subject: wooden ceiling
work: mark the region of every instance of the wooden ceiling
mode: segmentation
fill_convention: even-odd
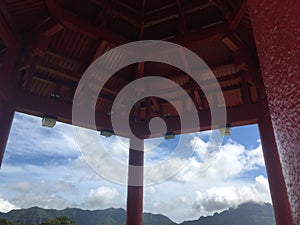
[[[14,103],[18,111],[40,116],[47,115],[56,116],[60,121],[71,123],[72,102],[77,85],[84,72],[97,57],[117,46],[137,40],[166,40],[187,47],[201,57],[211,68],[220,84],[226,102],[228,123],[232,126],[255,123],[258,117],[264,115],[267,111],[255,45],[246,0],[124,0],[120,1],[108,0],[0,0],[0,63],[3,69],[8,61],[16,60],[10,74],[1,74],[1,76],[10,76],[14,87],[14,93],[10,100]],[[129,66],[117,72],[107,83],[99,95],[96,107],[96,118],[98,129],[111,129],[110,116],[112,104],[119,91],[129,83],[138,77],[151,76],[162,76],[172,80],[184,88],[196,106],[202,128],[191,128],[188,132],[213,128],[210,123],[208,99],[213,99],[215,105],[218,106],[218,97],[213,88],[206,97],[202,91],[188,75],[177,69],[168,65],[152,62],[143,62]],[[181,112],[176,111],[173,106],[161,98],[149,97],[138,103],[138,110],[133,111],[135,121],[132,126],[143,137],[147,137],[147,124],[150,119],[158,116],[164,118],[170,131],[177,133],[182,132],[178,120],[182,112],[190,111],[190,99],[184,99],[172,90],[172,87],[161,87],[165,93],[173,96],[181,107]],[[202,76],[208,89],[211,81]],[[110,60],[112,66],[120,59],[116,57]],[[10,57],[12,51],[17,52],[17,59]],[[2,90],[6,89],[2,83]]]

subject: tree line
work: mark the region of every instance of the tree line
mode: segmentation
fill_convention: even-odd
[[[78,225],[72,221],[65,216],[62,216],[57,218],[48,220],[38,225]],[[25,225],[24,223],[20,221],[14,222],[6,221],[5,219],[1,219],[0,217],[0,225]]]

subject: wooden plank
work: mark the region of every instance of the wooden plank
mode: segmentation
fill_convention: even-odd
[[[125,12],[124,9],[122,9],[118,7],[112,2],[105,0],[92,0],[90,1],[99,6],[105,10],[110,12],[121,19],[127,22],[136,27],[138,27],[140,26],[140,22],[138,18],[135,15],[128,12]]]
[[[184,36],[175,38],[168,40],[177,44],[187,47],[194,45],[202,44],[213,41],[220,40],[224,35],[227,31],[227,27],[226,24],[221,23],[209,28],[186,34]]]
[[[65,61],[71,64],[74,64],[82,66],[86,66],[89,64],[86,62],[84,62],[81,60],[73,57],[67,56],[63,54],[53,50],[47,50],[45,54],[60,60]]]
[[[170,7],[164,10],[160,10],[157,12],[152,13],[147,16],[147,20],[145,22],[145,27],[153,26],[154,25],[165,22],[165,21],[170,20],[176,18],[178,18],[178,14],[177,7]],[[206,8],[211,6],[210,3],[201,4],[200,5],[198,1],[193,1],[193,2],[181,7],[181,11],[182,15],[186,15],[193,12],[199,11]]]

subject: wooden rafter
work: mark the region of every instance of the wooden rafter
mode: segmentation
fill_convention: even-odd
[[[164,10],[159,11],[154,13],[152,13],[149,15],[147,15],[147,19],[145,22],[145,27],[147,27],[155,25],[166,21],[171,19],[178,18],[179,15],[178,14],[177,5],[174,6],[176,7],[170,7]],[[194,2],[187,5],[181,7],[181,13],[183,16],[193,12],[199,11],[206,8],[210,6],[210,4],[208,3],[200,5],[199,2],[194,1]]]
[[[10,28],[12,32],[18,36],[18,30],[16,24],[7,7],[6,1],[0,1],[0,15],[1,13],[4,19],[5,17],[5,19],[9,25]]]
[[[124,10],[120,9],[117,5],[109,1],[105,0],[89,0],[92,2],[97,5],[98,5],[105,10],[110,12],[121,19],[135,26],[135,27],[139,27],[140,25],[140,20],[133,14],[129,12],[124,12]]]
[[[221,23],[203,30],[200,30],[196,32],[190,33],[188,33],[183,36],[167,40],[187,47],[189,47],[196,45],[201,44],[218,40],[220,40],[224,35],[227,31],[227,28],[225,24]]]
[[[59,23],[56,21],[50,20],[49,23],[45,24],[40,32],[39,36],[38,49],[41,53],[42,54],[44,54],[47,50],[52,37],[54,35],[59,32],[63,29],[63,26]]]
[[[0,37],[6,46],[6,47],[10,48],[14,48],[18,43],[18,39],[15,35],[11,29],[10,25],[8,23],[4,17],[3,17],[1,13],[0,14]]]
[[[245,0],[239,0],[238,4],[237,5],[234,10],[230,19],[229,26],[228,26],[230,31],[235,31],[243,17],[246,12],[247,8],[247,1]]]
[[[99,40],[104,40],[111,44],[113,46],[117,46],[129,42],[126,39],[109,31],[106,29],[101,29],[87,21],[70,12],[63,9],[63,7],[54,0],[46,0],[47,6],[50,14],[60,22],[63,26],[89,37],[92,39]]]
[[[222,13],[225,19],[228,20],[230,19],[230,10],[226,2],[227,1],[220,1],[220,2],[216,0],[209,0],[210,3],[219,9]]]
[[[179,17],[178,19],[179,23],[179,35],[184,35],[182,34],[186,33],[187,29],[186,22],[184,16],[182,12],[182,9],[181,0],[176,0],[177,9]]]

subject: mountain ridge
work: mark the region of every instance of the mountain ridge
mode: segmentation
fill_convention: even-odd
[[[12,222],[24,222],[25,225],[39,224],[47,220],[62,216],[65,216],[79,225],[125,225],[126,217],[126,211],[121,208],[111,208],[94,210],[75,208],[66,208],[62,210],[50,209],[44,209],[36,206],[26,209],[16,209],[6,213],[0,213],[0,218],[2,218]],[[228,225],[241,225],[239,224],[248,225],[275,225],[274,215],[272,205],[268,203],[260,204],[250,202],[239,205],[237,208],[231,208],[219,213],[215,213],[211,216],[202,216],[195,220],[191,220],[180,223],[176,223],[166,216],[159,214],[155,214],[147,212],[143,214],[143,225]]]

